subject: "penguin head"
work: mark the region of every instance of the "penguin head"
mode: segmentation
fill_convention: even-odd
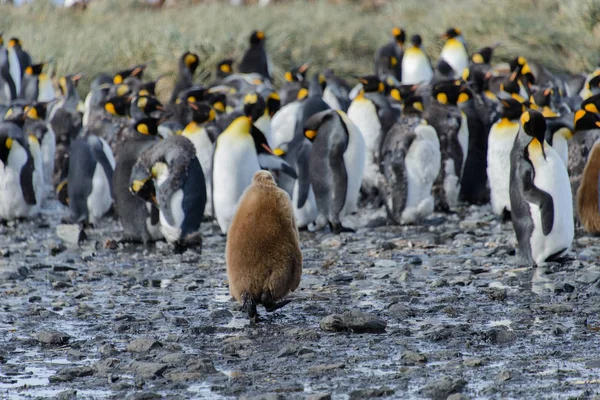
[[[401,46],[403,46],[405,42],[406,38],[406,35],[404,31],[399,27],[394,27],[392,30],[392,34],[397,43]]]
[[[138,88],[137,91],[137,95],[142,96],[155,96],[156,94],[155,95],[156,86],[159,80],[162,79],[163,75],[160,75],[156,80],[142,83]]]
[[[406,85],[408,84],[400,85],[394,85],[390,82],[387,84],[389,95],[394,102],[400,102],[413,96],[416,91],[418,87],[417,85]]]
[[[308,70],[311,64],[305,63],[301,65],[301,66],[293,68],[290,70],[285,72],[285,73],[284,77],[286,81],[291,82],[302,82],[306,80],[306,75]]]
[[[13,37],[9,40],[8,44],[8,48],[13,47],[18,49],[22,47],[22,44],[19,38],[15,37]]]
[[[251,46],[253,46],[262,45],[264,42],[266,37],[264,31],[260,30],[256,30],[251,33],[249,40]]]
[[[363,85],[363,90],[368,93],[371,92],[384,92],[386,88],[384,83],[375,75],[368,75],[364,76],[358,77],[358,81]]]
[[[48,102],[36,102],[30,105],[29,105],[24,108],[24,112],[27,118],[34,120],[45,120],[47,115],[47,110]]]
[[[207,93],[206,89],[201,87],[194,87],[182,92],[177,99],[176,103],[193,103],[203,101],[205,101],[205,97]]]
[[[232,59],[225,59],[220,61],[217,65],[217,75],[220,77],[225,77],[231,75],[233,72],[233,67],[234,60]]]
[[[510,120],[515,120],[519,119],[525,110],[525,106],[517,100],[512,98],[501,99],[502,108],[501,117],[506,118]]]
[[[600,112],[600,94],[596,94],[596,95],[591,96],[582,102],[580,108],[592,113],[599,114]]]
[[[114,85],[108,88],[108,92],[110,96],[127,96],[131,94],[132,92],[131,87],[128,85],[123,83],[123,84]]]
[[[29,124],[25,127],[26,129],[26,135],[28,138],[30,145],[35,142],[39,147],[39,143],[43,140],[45,136],[48,132],[48,128],[47,124],[43,123],[38,123],[34,124]]]
[[[45,63],[41,63],[37,64],[31,65],[27,67],[26,68],[24,72],[26,75],[33,76],[39,76],[42,72],[43,68],[45,65]]]
[[[129,189],[131,193],[138,196],[148,202],[156,204],[156,190],[153,179],[154,178],[153,174],[158,172],[158,168],[153,168],[150,172],[145,166],[138,162],[135,164],[130,177],[130,182]]]
[[[411,37],[411,44],[416,48],[420,48],[422,44],[422,39],[420,35],[416,34]]]
[[[600,89],[600,74],[593,76],[589,81],[587,84],[587,87],[589,90]]]
[[[478,64],[488,64],[491,62],[491,58],[493,54],[494,48],[492,47],[485,47],[481,49],[480,49],[472,55],[471,59],[473,63]]]
[[[195,54],[188,51],[188,52],[183,53],[181,57],[180,58],[180,66],[181,68],[185,68],[193,75],[199,65],[199,59],[198,55]]]
[[[438,103],[446,105],[455,105],[458,103],[462,88],[462,82],[458,80],[447,80],[435,84],[432,90],[433,97],[435,98]]]
[[[460,89],[457,101],[458,104],[461,104],[471,100],[474,98],[474,94],[471,88],[467,86],[463,85],[460,88]]]
[[[513,72],[513,73],[500,83],[500,91],[508,93],[511,97],[521,102],[525,102],[523,101],[527,100],[520,96],[520,89],[517,71]]]
[[[574,128],[573,123],[573,119],[570,118],[568,119],[557,117],[553,118],[546,118],[547,128],[551,135],[554,135],[555,133],[559,133],[566,139],[571,139],[573,135]]]
[[[211,106],[216,112],[221,114],[226,112],[227,100],[227,95],[224,93],[208,93],[205,99],[206,102],[211,105]]]
[[[155,97],[151,96],[135,96],[131,101],[133,105],[134,105],[141,111],[145,114],[148,115],[155,111],[164,111],[164,107],[162,105]]]
[[[530,96],[530,101],[539,107],[549,107],[551,104],[551,99],[554,92],[553,87],[543,89],[541,88],[535,92]]]
[[[105,101],[104,106],[105,111],[114,116],[127,116],[130,103],[130,98],[123,96],[115,96]]]
[[[280,144],[277,148],[273,149],[273,152],[276,156],[281,157],[285,156],[288,153],[289,149],[289,142],[285,142],[285,143]]]
[[[216,113],[214,109],[208,104],[204,102],[200,102],[198,103],[189,103],[189,105],[192,110],[192,123],[198,124],[202,124],[216,120]]]
[[[145,69],[146,65],[141,64],[129,69],[123,70],[116,73],[113,77],[113,83],[117,85],[123,83],[124,80],[129,77],[133,77],[137,78],[141,80]]]
[[[259,94],[255,93],[248,93],[244,98],[244,114],[252,120],[250,121],[256,121],[262,116],[263,116],[266,110],[266,103],[264,99]]]
[[[63,76],[59,78],[59,87],[60,91],[63,96],[66,96],[69,92],[70,87],[75,88],[82,77],[82,74],[73,74],[69,75]]]
[[[5,113],[4,117],[4,121],[13,123],[14,124],[21,128],[24,126],[26,118],[24,108],[19,107],[17,104],[14,104],[9,107]]]
[[[273,117],[276,112],[280,109],[281,105],[281,101],[279,96],[277,92],[273,92],[268,95],[268,96],[266,100],[266,112],[270,115],[268,116]]]
[[[9,154],[13,144],[13,139],[7,136],[0,136],[0,161],[6,166],[8,159]]]
[[[461,33],[460,29],[452,27],[450,28],[441,36],[445,39],[452,39],[461,36],[462,33]]]
[[[518,56],[510,61],[509,64],[511,72],[517,72],[517,75],[523,76],[529,83],[533,84],[535,81],[532,71],[526,59],[522,56]]]
[[[423,112],[424,108],[423,103],[423,99],[422,97],[417,95],[412,95],[414,96],[411,96],[405,100],[404,105],[403,112],[406,113],[417,113],[419,114]]]
[[[520,116],[520,121],[524,132],[529,136],[543,144],[545,137],[546,128],[547,124],[545,119],[541,112],[532,109],[528,109]],[[543,145],[542,150],[543,152]]]
[[[142,135],[158,136],[158,127],[162,121],[156,118],[148,117],[149,118],[144,118],[137,121],[132,124],[133,130]]]
[[[600,117],[596,113],[590,112],[584,109],[580,109],[575,113],[574,118],[574,131],[576,132],[590,130],[600,129]]]

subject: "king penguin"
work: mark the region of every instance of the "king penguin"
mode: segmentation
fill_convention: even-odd
[[[282,300],[290,291],[294,291],[299,285],[302,272],[302,254],[299,244],[299,236],[288,194],[277,187],[271,174],[267,171],[259,171],[254,174],[251,183],[241,197],[239,207],[233,219],[227,240],[226,251],[227,275],[231,295],[242,304],[243,309],[254,322],[257,318],[257,304],[262,304],[269,313],[289,304],[290,300]]]
[[[34,162],[24,138],[21,128],[12,122],[0,122],[0,220],[9,220],[28,217],[36,205],[36,190]]]
[[[420,96],[411,96],[405,102],[402,116],[386,135],[381,148],[381,168],[385,178],[385,183],[382,188],[385,198],[385,204],[388,216],[396,224],[406,224],[418,222],[432,213],[434,209],[434,200],[432,194],[432,186],[439,174],[441,163],[440,143],[435,129],[422,118],[423,104]]]
[[[581,178],[581,183],[577,192],[577,212],[579,220],[586,231],[595,235],[600,234],[600,141],[597,141],[589,154],[588,159]]]
[[[456,28],[450,28],[441,36],[446,39],[440,55],[440,58],[446,61],[452,68],[456,72],[454,78],[459,78],[465,69],[469,67],[469,58],[468,53],[464,39],[460,30]]]
[[[528,110],[521,115],[521,127],[510,156],[510,198],[512,219],[518,243],[519,255],[526,265],[541,265],[563,255],[570,247],[574,237],[573,205],[567,170],[556,151],[544,141],[546,123],[542,114],[534,110]]]
[[[178,75],[169,103],[175,103],[180,93],[193,85],[193,75],[199,65],[199,57],[195,54],[190,52],[186,52],[179,58],[178,71]]]
[[[48,103],[40,103],[38,102],[26,107],[26,115],[28,119],[25,125],[25,130],[27,134],[31,128],[31,133],[35,135],[39,143],[43,165],[43,180],[46,185],[52,185],[53,181],[53,175],[55,168],[56,146],[56,135],[50,123],[46,122]]]
[[[574,134],[568,146],[568,169],[573,193],[577,193],[582,175],[586,164],[588,160],[588,156],[593,146],[600,138],[600,118],[594,111],[588,111],[592,105],[586,105],[587,109],[582,109],[575,112],[574,119]]]
[[[309,168],[310,182],[315,194],[318,214],[315,225],[315,230],[320,230],[328,225],[333,233],[338,233],[352,230],[343,226],[341,220],[344,216],[356,211],[365,163],[366,155],[365,141],[358,128],[342,110],[325,110],[314,115],[305,122],[304,129],[304,135],[313,142],[309,160]],[[300,193],[300,197],[306,198],[306,193]],[[304,190],[308,189],[305,184]]]
[[[22,44],[19,38],[14,37],[9,40],[7,49],[8,51],[8,58],[10,74],[15,86],[16,99],[20,94],[22,89],[22,81],[26,68],[32,64],[30,55],[22,49]]]
[[[374,73],[381,79],[384,80],[390,72],[394,78],[400,83],[402,76],[402,61],[404,48],[404,44],[406,40],[406,35],[405,31],[398,27],[394,27],[391,32],[393,37],[391,41],[378,49],[375,54],[375,69]]]
[[[129,183],[132,170],[140,155],[159,141],[158,134],[158,125],[160,121],[153,118],[145,118],[134,123],[133,130],[138,133],[137,137],[124,141],[122,150],[116,158],[116,165],[114,171],[112,183],[116,213],[123,228],[125,241],[148,243],[163,238],[160,228],[159,217],[159,211],[154,201],[146,201],[142,198],[131,193],[129,189]]]
[[[546,118],[547,128],[545,138],[548,143],[553,147],[562,159],[564,164],[568,167],[568,143],[573,136],[574,127],[573,126],[573,114],[569,114],[564,116],[558,116],[550,118]]]
[[[201,247],[202,243],[200,228],[206,202],[206,189],[203,172],[195,153],[195,149],[191,141],[176,134],[161,141],[142,152],[132,170],[130,180],[130,191],[148,201],[153,201],[159,208],[160,229],[168,243],[174,244],[174,252],[179,253],[193,247]]]
[[[511,210],[509,190],[510,180],[510,156],[512,148],[520,128],[519,119],[525,109],[523,105],[515,99],[510,98],[502,101],[502,113],[499,121],[493,124],[490,130],[488,142],[487,161],[487,175],[490,186],[490,190],[492,209],[495,214],[502,216],[505,221],[509,219]]]
[[[20,96],[20,98],[30,103],[35,101],[44,102],[49,102],[55,100],[55,94],[51,79],[43,70],[45,63],[37,64],[26,67],[22,82],[22,90]]]
[[[69,150],[69,161],[67,174],[66,189],[64,183],[61,189],[66,190],[72,223],[83,224],[89,223],[94,224],[108,212],[112,205],[112,179],[115,166],[115,160],[109,145],[102,138],[92,135],[75,139],[71,144]]]
[[[416,84],[429,83],[433,77],[433,71],[430,60],[421,47],[422,45],[422,39],[420,35],[413,35],[411,38],[411,46],[406,49],[402,59],[402,84]]]
[[[265,41],[266,39],[264,31],[257,30],[252,32],[249,39],[250,46],[244,54],[238,68],[239,72],[244,74],[257,73],[266,79],[271,80],[272,72],[272,68],[265,49]]]
[[[281,171],[296,178],[296,172],[283,160],[273,154],[264,135],[252,123],[252,105],[245,105],[245,115],[236,118],[218,137],[214,148],[212,177],[213,203],[213,213],[223,234],[227,233],[236,210],[238,201],[245,189],[251,184],[254,173],[263,168],[267,168]]]

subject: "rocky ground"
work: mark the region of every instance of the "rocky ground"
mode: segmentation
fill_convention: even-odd
[[[440,399],[495,398],[600,398],[600,379],[600,241],[579,231],[568,261],[535,269],[518,266],[514,256],[515,239],[510,224],[500,225],[490,214],[490,207],[468,207],[453,215],[434,215],[420,226],[381,226],[383,213],[364,210],[352,219],[357,234],[301,233],[305,272],[299,289],[292,296],[292,303],[252,326],[228,294],[224,260],[225,239],[212,224],[204,224],[204,247],[201,255],[190,251],[174,256],[165,242],[150,248],[113,242],[121,237],[119,225],[108,219],[89,233],[89,241],[80,247],[69,242],[69,230],[57,229],[63,210],[53,201],[40,218],[0,228],[0,398],[21,399],[52,397],[63,399],[81,398],[156,399],[206,398],[301,399],[423,398]]]

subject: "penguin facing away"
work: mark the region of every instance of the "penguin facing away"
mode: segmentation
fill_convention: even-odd
[[[195,72],[199,65],[199,57],[195,54],[190,52],[186,52],[179,58],[178,71],[178,75],[169,103],[175,103],[180,93],[193,85],[193,76]]]
[[[434,200],[432,194],[432,187],[439,173],[441,164],[441,157],[439,140],[435,129],[420,117],[423,110],[422,100],[420,96],[413,96],[406,100],[403,115],[386,135],[381,148],[381,166],[385,179],[382,191],[385,197],[385,204],[388,216],[392,221],[398,224],[404,224],[415,223],[431,214],[434,209]]]
[[[27,218],[36,205],[36,190],[34,184],[34,163],[26,143],[23,138],[23,134],[19,127],[10,122],[0,122],[0,220],[12,220],[18,218]]]
[[[160,230],[169,244],[173,244],[175,253],[180,253],[191,247],[201,247],[202,243],[200,228],[206,202],[206,190],[203,173],[192,142],[178,134],[162,140],[142,152],[132,170],[129,183],[130,191],[145,200],[154,202],[159,209]]]
[[[271,174],[267,171],[258,171],[253,176],[251,185],[246,189],[240,199],[238,208],[232,221],[227,238],[226,253],[227,273],[231,295],[240,302],[251,320],[257,321],[257,305],[262,304],[269,313],[289,304],[290,300],[281,300],[290,292],[295,290],[300,282],[302,271],[302,254],[299,244],[299,236],[288,194],[277,187]]]
[[[115,166],[115,160],[109,145],[102,139],[93,135],[75,139],[71,144],[69,150],[69,163],[67,177],[67,183],[68,203],[72,222],[82,224],[89,223],[94,224],[109,211],[112,205],[112,179]]]
[[[264,32],[260,30],[252,31],[249,41],[250,46],[244,54],[238,68],[239,72],[244,74],[257,73],[269,80],[271,80],[272,72],[270,64],[265,49],[264,45],[266,37]]]
[[[313,142],[309,162],[310,182],[315,194],[318,213],[315,225],[315,230],[321,230],[328,224],[334,233],[354,231],[343,226],[341,221],[342,217],[356,210],[365,162],[365,142],[358,129],[342,111],[336,110],[326,110],[312,116],[305,124],[305,136]],[[300,197],[305,197],[306,193],[300,193]]]
[[[581,183],[577,192],[577,214],[579,220],[586,231],[596,235],[600,234],[600,141],[597,141],[591,151],[583,173],[581,179]]]
[[[534,110],[527,110],[521,117],[521,127],[511,153],[510,194],[512,222],[517,238],[520,258],[528,265],[541,265],[562,256],[569,249],[574,237],[574,225],[572,199],[567,170],[556,151],[544,141],[546,123],[542,114]]]
[[[501,215],[505,220],[509,219],[511,209],[509,189],[510,185],[510,155],[516,138],[520,128],[519,119],[525,109],[523,105],[516,100],[510,98],[502,101],[503,109],[500,120],[493,124],[490,130],[488,142],[487,161],[487,174],[490,187],[490,198],[493,212],[497,215]]]
[[[389,42],[377,50],[375,54],[375,68],[374,73],[381,79],[385,79],[386,73],[391,73],[394,78],[398,81],[400,81],[402,76],[402,63],[404,44],[406,39],[406,35],[405,31],[398,27],[394,27],[392,30],[393,39]]]

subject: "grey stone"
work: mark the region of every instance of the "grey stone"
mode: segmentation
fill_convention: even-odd
[[[94,374],[95,370],[91,367],[83,366],[85,367],[79,367],[65,368],[61,370],[56,374],[48,378],[50,383],[70,382],[76,378],[81,377],[90,376]]]
[[[479,367],[483,365],[484,365],[484,361],[482,359],[476,358],[470,358],[463,361],[463,365],[469,367]]]
[[[337,314],[333,314],[327,316],[320,321],[320,328],[325,331],[338,332],[348,330],[341,316]]]
[[[504,326],[498,326],[500,327],[495,327],[485,333],[484,336],[485,340],[493,344],[500,345],[511,343],[516,340],[516,334]]]
[[[337,363],[335,364],[329,364],[312,366],[308,368],[308,371],[312,373],[324,373],[340,369],[344,369],[346,364],[342,363]]]
[[[154,339],[149,337],[138,337],[127,345],[127,351],[132,352],[138,353],[147,352],[153,349],[162,347],[162,344]]]
[[[418,352],[412,351],[406,351],[401,355],[401,359],[411,363],[426,363],[428,358],[424,355]]]
[[[156,376],[162,376],[163,372],[168,368],[168,365],[161,363],[143,362],[139,361],[135,361],[130,364],[129,369],[133,372],[139,377],[144,378],[152,378]]]
[[[331,394],[327,393],[316,393],[308,396],[305,400],[331,400]]]
[[[456,379],[448,377],[444,377],[429,384],[424,387],[420,390],[420,394],[424,396],[433,400],[446,400],[449,396],[453,394],[462,392],[467,383],[464,379]]]
[[[71,337],[71,336],[65,333],[59,331],[53,330],[46,331],[41,331],[33,334],[33,338],[39,342],[43,344],[52,345],[63,345],[68,343]]]
[[[77,397],[77,390],[66,390],[57,394],[56,399],[59,400],[75,400]]]
[[[394,390],[386,386],[378,388],[372,388],[360,389],[352,391],[349,396],[350,400],[355,400],[373,398],[381,398],[391,396],[396,392]]]
[[[495,378],[495,382],[497,383],[501,383],[509,380],[512,379],[513,375],[511,371],[507,370],[503,370],[505,371],[501,371]]]
[[[381,333],[386,331],[387,323],[383,319],[355,309],[355,310],[346,311],[342,315],[342,319],[344,323],[352,332],[361,333]]]

